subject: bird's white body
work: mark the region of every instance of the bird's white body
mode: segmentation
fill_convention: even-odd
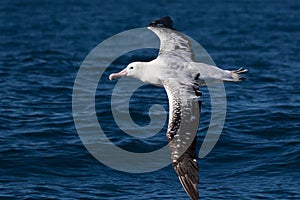
[[[110,80],[126,75],[140,80],[146,83],[165,88],[169,99],[169,121],[167,135],[168,142],[171,153],[171,158],[173,166],[183,187],[192,200],[198,199],[198,167],[196,153],[196,136],[199,123],[199,106],[202,102],[197,102],[202,93],[198,90],[199,85],[205,85],[216,82],[225,81],[239,81],[244,78],[238,75],[247,71],[243,69],[232,71],[224,70],[214,66],[201,63],[195,62],[192,48],[190,40],[185,35],[174,30],[172,25],[172,21],[168,16],[154,21],[150,23],[148,28],[156,34],[160,40],[160,50],[157,58],[149,62],[135,62],[131,63],[124,69],[118,73],[111,74],[109,77]]]
[[[239,81],[240,78],[235,71],[224,70],[214,66],[202,63],[194,62],[182,62],[182,60],[176,59],[164,59],[158,56],[158,58],[149,62],[134,62],[129,64],[126,69],[127,75],[131,77],[136,78],[144,82],[161,87],[163,87],[162,80],[169,79],[180,80],[183,84],[184,82],[187,84],[193,81],[199,72],[198,82],[202,85],[204,85],[216,82],[225,81]]]

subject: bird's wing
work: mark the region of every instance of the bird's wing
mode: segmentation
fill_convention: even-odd
[[[196,136],[199,124],[201,102],[199,100],[201,93],[198,89],[198,84],[186,85],[174,80],[167,79],[162,82],[169,98],[169,119],[167,135],[168,143],[171,153],[172,164],[183,187],[192,200],[198,199],[198,167],[196,153]]]
[[[148,29],[152,31],[159,37],[160,41],[160,45],[159,56],[163,55],[165,54],[174,56],[175,55],[180,57],[186,61],[188,62],[193,61],[194,61],[194,53],[192,49],[192,45],[191,42],[188,37],[181,33],[176,31],[173,27],[173,23],[170,17],[165,17],[155,20],[148,25]]]

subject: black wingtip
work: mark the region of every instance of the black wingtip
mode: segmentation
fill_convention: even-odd
[[[175,30],[173,26],[173,22],[169,16],[165,16],[167,17],[163,17],[158,19],[153,20],[148,26],[151,27],[155,27],[168,28],[174,30]]]

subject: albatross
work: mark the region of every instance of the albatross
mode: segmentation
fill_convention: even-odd
[[[196,149],[196,136],[199,124],[201,102],[200,98],[202,94],[199,89],[199,85],[204,85],[211,81],[214,82],[223,81],[236,82],[246,79],[238,74],[247,72],[247,70],[242,68],[232,71],[224,70],[214,66],[195,61],[195,56],[193,51],[191,42],[187,36],[175,30],[173,26],[173,22],[169,16],[152,21],[147,28],[156,34],[160,40],[160,48],[157,58],[149,62],[132,62],[126,68],[119,72],[110,74],[109,79],[111,80],[125,76],[133,77],[142,81],[165,89],[169,100],[169,116],[168,127],[166,135],[170,151],[170,155],[172,164],[181,184],[191,200],[196,200],[199,198],[198,189],[199,180],[198,175],[199,167],[197,162]]]

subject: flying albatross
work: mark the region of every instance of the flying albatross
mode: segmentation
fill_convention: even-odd
[[[234,82],[246,79],[238,74],[247,72],[247,70],[241,68],[235,71],[223,70],[217,67],[201,63],[195,61],[194,54],[190,40],[183,34],[175,30],[171,18],[167,16],[153,21],[148,25],[148,29],[154,32],[160,38],[160,48],[157,58],[149,62],[135,62],[131,63],[124,69],[118,73],[114,73],[109,76],[110,80],[124,76],[128,76],[136,78],[146,83],[165,88],[169,101],[169,116],[168,129],[166,134],[171,155],[172,164],[181,183],[186,192],[192,200],[198,200],[198,185],[199,181],[198,174],[199,169],[196,154],[196,136],[199,123],[201,101],[198,99],[202,96],[199,90],[199,85],[205,85],[209,80],[222,81],[230,81]]]

